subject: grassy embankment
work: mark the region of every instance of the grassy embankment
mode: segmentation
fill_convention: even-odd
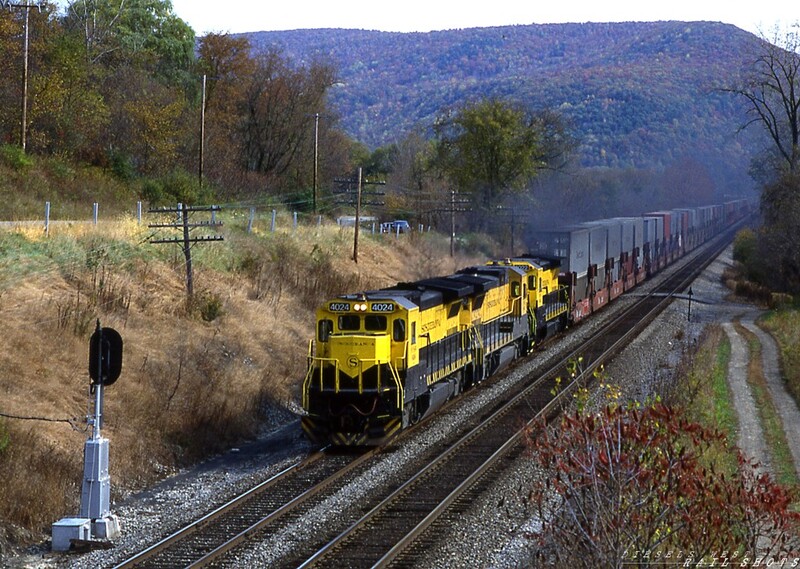
[[[730,351],[730,345],[720,327],[712,326],[704,334],[685,382],[692,387],[689,391],[692,395],[685,401],[691,417],[701,423],[717,428],[727,435],[729,448],[736,442],[737,420],[726,378]],[[761,356],[762,349],[757,337],[737,322],[736,331],[746,339],[749,351],[748,382],[751,388],[764,432],[776,480],[786,486],[797,487],[799,481],[787,443],[787,436],[796,436],[796,433],[786,433],[766,385]],[[777,339],[781,353],[782,368],[788,390],[796,401],[800,401],[800,330],[796,310],[783,309],[769,313],[762,323]],[[734,455],[721,447],[720,452],[728,455],[723,461],[730,473],[737,467]]]
[[[698,342],[697,350],[692,356],[690,364],[686,368],[680,384],[685,388],[678,390],[679,403],[686,408],[688,418],[702,424],[719,430],[726,438],[725,444],[719,446],[713,456],[709,457],[710,461],[723,467],[729,475],[738,469],[735,455],[732,451],[732,446],[736,444],[737,421],[727,380],[728,365],[731,354],[731,346],[722,328],[717,325],[711,325],[703,332]]]
[[[791,455],[783,422],[776,408],[769,390],[762,363],[762,346],[757,336],[737,322],[736,327],[737,331],[747,342],[749,351],[748,382],[755,401],[771,460],[771,464],[777,481],[787,486],[798,486],[798,476]]]
[[[6,343],[0,354],[0,413],[23,418],[0,418],[0,555],[5,531],[16,541],[39,538],[59,518],[77,513],[88,404],[88,341],[97,320],[120,331],[125,344],[122,378],[106,390],[104,435],[110,439],[112,499],[142,487],[187,464],[256,435],[263,428],[288,419],[297,408],[315,307],[327,297],[450,272],[466,264],[483,261],[483,256],[449,258],[449,243],[439,235],[371,236],[362,232],[358,264],[352,263],[352,231],[329,224],[293,229],[288,213],[274,234],[267,219],[255,224],[252,234],[245,233],[246,217],[222,213],[224,242],[202,244],[193,249],[196,302],[186,306],[184,256],[177,245],[149,245],[150,230],[125,215],[97,225],[53,226],[48,237],[40,227],[0,231],[0,332]],[[83,177],[76,173],[68,188],[87,187],[74,200],[51,179],[50,166],[28,168],[27,175],[45,181],[12,197],[10,188],[25,181],[17,169],[0,166],[0,218],[28,218],[40,209],[40,199],[67,203],[56,217],[88,219],[92,201],[115,198],[117,211],[132,211],[136,193],[97,171]]]

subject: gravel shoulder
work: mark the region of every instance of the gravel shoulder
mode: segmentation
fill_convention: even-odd
[[[761,343],[762,351],[762,366],[771,398],[781,419],[796,471],[800,475],[800,410],[796,402],[786,389],[781,372],[779,353],[777,344],[771,335],[757,326],[753,319],[744,319],[741,324],[756,335]]]

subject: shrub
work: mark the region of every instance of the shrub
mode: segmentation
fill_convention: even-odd
[[[757,248],[756,235],[749,227],[741,230],[736,234],[733,245],[733,259],[747,266],[753,259],[756,253]]]
[[[33,159],[24,152],[20,147],[7,144],[0,146],[0,159],[9,167],[15,170],[24,170],[34,165]]]
[[[211,186],[204,184],[201,189],[197,177],[182,170],[176,170],[160,178],[145,180],[142,184],[141,197],[153,206],[179,203],[196,205],[210,203],[214,198]]]
[[[203,292],[195,301],[198,310],[203,321],[212,322],[222,315],[223,311],[223,302],[218,294],[207,292]]]
[[[658,404],[639,409],[608,406],[602,413],[565,416],[555,428],[536,429],[529,437],[533,462],[545,472],[534,481],[530,497],[542,526],[535,538],[540,546],[536,555],[543,564],[567,567],[619,567],[626,564],[637,565],[655,559],[667,559],[677,553],[693,566],[723,551],[734,552],[752,560],[762,553],[776,558],[796,556],[800,552],[797,537],[800,526],[800,514],[791,510],[796,493],[776,484],[768,475],[760,473],[758,467],[739,456],[739,471],[732,477],[719,476],[709,452],[723,441],[725,436],[686,420],[678,409]]]
[[[123,181],[132,181],[136,176],[136,169],[130,156],[120,151],[111,151],[109,157],[109,165],[112,172],[117,178]]]

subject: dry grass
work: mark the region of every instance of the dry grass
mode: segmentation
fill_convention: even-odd
[[[797,309],[786,309],[770,313],[767,317],[761,320],[759,324],[769,331],[778,342],[781,355],[781,367],[787,388],[795,401],[800,405],[800,322]]]
[[[316,306],[331,296],[449,272],[482,259],[450,258],[448,243],[433,235],[408,235],[399,240],[363,234],[360,243],[358,265],[352,262],[352,230],[327,226],[249,235],[231,230],[223,243],[195,247],[195,290],[199,299],[187,309],[183,257],[178,247],[148,245],[146,230],[127,217],[115,223],[94,226],[54,227],[46,238],[39,227],[0,235],[0,330],[7,348],[0,353],[0,413],[34,418],[77,419],[78,431],[64,422],[0,419],[0,521],[47,534],[51,523],[78,510],[85,422],[89,402],[88,341],[97,320],[120,331],[125,343],[122,378],[106,390],[105,436],[110,439],[112,498],[140,488],[187,464],[256,435],[259,430],[297,409]]]
[[[791,295],[771,291],[769,288],[749,280],[745,277],[742,265],[737,262],[733,267],[725,269],[722,276],[722,280],[726,287],[731,290],[734,296],[744,301],[753,303],[763,308],[776,309],[788,306],[792,303],[792,299]]]

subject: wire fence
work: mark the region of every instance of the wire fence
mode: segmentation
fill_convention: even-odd
[[[228,220],[240,225],[248,234],[256,230],[274,232],[280,229],[289,229],[296,230],[301,226],[321,226],[325,224],[335,224],[341,227],[354,227],[356,223],[356,216],[340,216],[333,220],[321,215],[295,211],[288,212],[267,206],[235,205],[212,206],[210,223],[216,223],[217,211],[226,212]],[[58,225],[91,224],[96,226],[102,220],[100,204],[96,202],[92,204],[91,212],[87,212],[87,219],[56,220],[51,218],[51,202],[47,201],[44,205],[42,218],[29,220],[0,221],[0,228],[31,227],[41,227],[45,234],[49,234],[50,228]],[[361,230],[373,233],[394,234],[397,238],[402,234],[415,230],[422,232],[432,228],[421,225],[413,228],[406,220],[379,221],[375,216],[363,216],[358,219]],[[132,213],[138,224],[147,224],[147,215],[160,212],[156,209],[146,209],[142,201],[138,201]],[[182,209],[179,203],[177,210]]]

